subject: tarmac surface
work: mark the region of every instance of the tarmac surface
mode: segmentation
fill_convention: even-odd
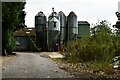
[[[15,59],[9,59],[9,60],[5,62],[5,60],[2,61],[3,65],[2,66],[2,78],[71,78],[72,76],[67,72],[63,70],[59,69],[59,68],[55,62],[53,61],[48,57],[44,57],[40,56],[40,54],[29,52],[31,53],[27,52],[16,52],[16,57],[12,57]]]

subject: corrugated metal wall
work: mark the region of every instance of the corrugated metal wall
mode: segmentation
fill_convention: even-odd
[[[90,25],[88,24],[82,24],[78,23],[78,33],[77,38],[80,38],[85,36],[90,35]]]
[[[77,39],[78,30],[77,17],[77,16],[74,12],[70,12],[68,16],[67,17],[67,31],[68,35],[67,33],[68,38],[68,42],[69,40],[73,40]]]
[[[46,21],[47,23],[46,19],[47,21],[45,14],[41,11],[39,12],[38,13],[35,17],[35,25],[36,39],[36,46],[42,50],[40,51],[44,51],[47,50],[47,30]]]
[[[15,37],[16,41],[17,45],[16,44],[15,50],[18,51],[34,51],[35,49],[35,48],[31,40],[26,36],[18,37],[20,36],[16,37],[18,36]],[[31,37],[32,40],[35,41],[35,37]]]

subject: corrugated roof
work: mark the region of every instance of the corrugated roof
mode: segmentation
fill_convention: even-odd
[[[86,24],[91,25],[86,21],[78,21],[78,24]]]
[[[35,29],[33,28],[22,28],[22,29],[15,31],[14,36],[28,36],[26,35],[31,36],[36,36]]]

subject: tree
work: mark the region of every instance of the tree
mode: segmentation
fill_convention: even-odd
[[[120,51],[120,37],[117,37],[119,36],[113,34],[110,28],[110,24],[105,20],[106,21],[102,21],[96,24],[91,30],[92,34],[91,36],[87,36],[82,38],[81,39],[76,41],[72,41],[68,42],[66,49],[65,58],[70,61],[87,62],[91,61],[95,62],[93,61],[104,62],[111,62],[115,55],[118,55]]]
[[[116,12],[116,17],[117,15],[118,20],[114,26],[118,29],[116,29],[116,34],[119,34],[120,36],[120,13],[118,12]]]
[[[111,35],[112,31],[113,30],[111,30],[109,22],[108,22],[105,20],[102,21],[97,23],[96,24],[93,28],[91,28],[92,35],[93,34],[94,35],[100,32],[103,32],[110,33]]]
[[[91,29],[92,34],[91,39],[92,37],[95,41],[96,39],[96,42],[101,44],[105,44],[109,42],[112,42],[113,39],[112,38],[114,35],[114,33],[113,33],[111,28],[109,27],[111,26],[110,23],[105,20],[102,21],[98,23],[96,23],[96,25],[92,28]]]
[[[9,55],[10,54],[11,54],[13,50],[13,46],[15,45],[15,40],[14,39],[13,32],[17,29],[19,29],[23,27],[24,26],[20,26],[20,24],[24,24],[26,22],[24,21],[25,15],[25,11],[23,11],[25,4],[25,2],[3,2],[2,5],[2,52],[4,56],[5,54],[5,49]]]

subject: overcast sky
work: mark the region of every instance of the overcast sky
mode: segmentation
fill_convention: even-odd
[[[118,3],[120,0],[26,0],[25,10],[27,13],[25,20],[26,20],[25,25],[26,23],[27,27],[32,27],[36,26],[34,24],[34,18],[36,14],[40,11],[43,11],[44,13],[47,17],[51,14],[52,10],[52,8],[53,6],[55,10],[58,14],[59,11],[63,11],[66,16],[68,16],[68,15],[71,11],[75,12],[76,16],[77,14],[78,20],[79,21],[87,21],[91,24],[95,24],[98,20],[108,20],[113,26],[116,23],[117,19],[116,15],[115,14],[116,11],[118,11]]]

